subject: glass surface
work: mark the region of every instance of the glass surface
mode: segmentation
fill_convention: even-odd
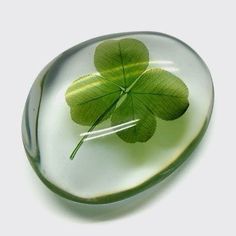
[[[66,51],[53,60],[39,75],[32,87],[25,106],[22,128],[23,142],[29,159],[34,169],[41,179],[50,189],[64,197],[78,202],[95,203],[107,203],[123,199],[141,191],[157,183],[170,174],[186,159],[202,137],[209,121],[213,104],[213,87],[210,73],[207,67],[200,57],[188,46],[177,39],[163,34],[151,32],[136,32],[109,35],[93,39],[80,44]],[[71,117],[70,110],[65,98],[66,91],[73,81],[91,73],[98,73],[94,63],[94,56],[97,46],[109,39],[121,40],[129,38],[138,40],[146,46],[149,52],[149,61],[148,68],[159,68],[169,72],[182,80],[188,89],[188,96],[189,106],[184,114],[176,119],[168,121],[155,117],[157,125],[153,136],[146,142],[127,143],[119,137],[111,126],[111,117],[95,126],[92,132],[105,129],[98,135],[94,134],[87,136],[72,160],[70,158],[71,153],[80,140],[82,134],[88,132],[90,126],[81,125],[74,122]]]

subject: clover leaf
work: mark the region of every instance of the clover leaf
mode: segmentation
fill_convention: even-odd
[[[141,42],[135,39],[125,38],[127,39],[115,40],[108,40],[104,42],[97,46],[94,57],[94,63],[97,70],[102,76],[108,80],[111,80],[119,86],[124,87],[122,88],[127,88],[145,71],[148,66],[149,62],[149,54],[148,50],[145,45]]]
[[[95,50],[94,61],[95,66],[98,72],[81,77],[73,82],[66,91],[66,101],[70,108],[71,117],[73,121],[81,125],[90,126],[88,132],[80,141],[69,158],[74,158],[78,150],[91,131],[100,123],[110,118],[112,127],[119,127],[124,126],[124,128],[117,130],[116,134],[124,141],[129,143],[142,142],[146,142],[154,135],[156,128],[156,117],[165,120],[173,120],[178,118],[183,115],[189,106],[188,97],[188,89],[182,80],[173,74],[165,70],[158,68],[147,69],[149,64],[149,53],[147,48],[140,40],[129,38],[118,40],[107,40],[98,45]],[[133,123],[126,127],[123,124]]]

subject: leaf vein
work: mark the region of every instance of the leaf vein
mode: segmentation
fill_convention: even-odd
[[[134,104],[132,95],[130,95],[131,97],[132,108],[132,112],[133,120],[135,120],[135,115],[134,108]],[[136,138],[137,136],[137,126],[136,128],[137,124],[135,124],[134,129],[134,133]]]
[[[136,92],[132,91],[133,94],[137,94],[148,95],[163,96],[167,97],[182,98],[186,98],[186,96],[181,96],[166,94],[156,93],[152,93],[142,92],[144,93],[140,92]]]
[[[82,105],[93,101],[107,96],[115,93],[120,92],[120,90],[112,92],[99,96],[98,96],[94,98],[80,103],[76,104],[77,105]]]
[[[120,44],[120,42],[118,42],[119,51],[121,62],[123,76],[124,82],[125,89],[126,87],[126,76],[124,66],[124,64],[122,52]]]

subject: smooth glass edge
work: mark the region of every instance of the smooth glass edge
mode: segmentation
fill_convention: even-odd
[[[210,74],[209,68],[208,67],[205,62],[200,56],[193,48],[183,41],[171,35],[165,33],[154,31],[130,31],[126,32],[122,32],[107,34],[101,36],[95,37],[91,39],[83,41],[80,43],[68,49],[61,53],[62,56],[69,56],[76,52],[78,50],[80,50],[86,47],[91,44],[96,43],[100,41],[106,40],[114,37],[115,38],[123,37],[129,35],[149,35],[166,37],[176,41],[182,44],[183,45],[195,54],[200,60],[209,73]],[[213,84],[212,80],[212,76],[211,79],[212,84]]]
[[[106,204],[115,202],[120,201],[133,196],[159,183],[167,177],[172,173],[183,163],[188,159],[196,147],[200,142],[204,135],[206,131],[210,121],[212,115],[214,103],[214,99],[215,95],[213,81],[209,70],[206,64],[200,56],[188,45],[179,39],[167,34],[151,31],[135,31],[131,32],[127,32],[111,34],[106,35],[94,38],[83,42],[67,50],[60,54],[45,66],[46,71],[43,76],[42,83],[43,83],[52,67],[57,66],[65,56],[72,55],[76,51],[85,47],[91,43],[94,43],[100,40],[104,40],[113,37],[121,37],[126,35],[145,34],[155,35],[159,35],[171,38],[181,43],[191,50],[192,52],[196,54],[203,64],[209,73],[211,81],[212,98],[207,117],[200,131],[183,152],[179,156],[176,160],[166,167],[160,172],[142,183],[130,189],[118,192],[112,194],[104,195],[92,198],[83,198],[69,193],[52,183],[44,177],[37,167],[37,162],[33,159],[40,160],[40,154],[36,157],[32,157],[28,151],[25,145],[23,135],[23,128],[22,131],[22,138],[25,151],[27,155],[29,161],[32,167],[35,171],[38,176],[45,185],[52,191],[60,196],[72,201],[80,203],[91,204]],[[22,123],[23,124],[24,115],[26,107],[24,109]],[[39,78],[37,76],[36,80]],[[27,100],[25,105],[27,105]],[[41,96],[43,92],[42,90]],[[40,103],[39,106],[40,110]]]
[[[198,134],[192,141],[189,145],[176,160],[160,172],[152,177],[146,181],[130,189],[115,193],[92,198],[83,198],[69,193],[60,188],[45,178],[42,174],[37,167],[37,162],[35,162],[28,152],[26,148],[25,149],[28,158],[31,165],[42,182],[52,191],[60,196],[72,201],[81,203],[90,204],[106,204],[123,200],[139,193],[151,187],[156,184],[157,184],[163,180],[176,170],[184,161],[188,159],[195,148],[200,142],[206,131],[210,120],[213,108],[213,101],[212,104],[209,117],[206,120],[202,128]]]
[[[24,106],[22,118],[21,123],[21,129],[22,139],[25,150],[27,149],[27,147],[25,139],[25,135],[27,135],[29,139],[34,138],[37,145],[36,149],[38,149],[34,151],[36,151],[38,155],[36,157],[32,157],[32,159],[37,160],[38,163],[40,163],[40,152],[38,142],[38,128],[37,130],[38,125],[38,121],[40,110],[41,103],[44,87],[44,85],[49,73],[50,73],[58,63],[59,65],[61,61],[64,57],[63,54],[60,54],[52,60],[43,68],[34,81],[31,87]],[[39,83],[40,89],[40,96],[36,105],[35,103],[35,107],[37,107],[37,113],[34,121],[35,121],[36,124],[35,137],[31,137],[32,132],[31,134],[30,129],[32,128],[27,124],[26,120],[29,120],[28,116],[29,110],[29,104],[31,93],[34,88],[37,84],[38,83]],[[24,131],[24,126],[26,130],[26,134]]]

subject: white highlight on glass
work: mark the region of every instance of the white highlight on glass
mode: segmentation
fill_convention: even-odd
[[[180,70],[178,68],[174,66],[174,62],[169,60],[158,60],[156,61],[150,61],[149,64],[155,66],[156,68],[156,65],[159,65],[159,68],[170,72],[175,72]]]
[[[89,132],[81,133],[80,136],[89,136],[85,138],[84,141],[88,141],[93,139],[105,136],[121,131],[135,126],[139,120],[140,119],[134,119],[136,120],[129,121],[125,123],[114,126],[107,128],[99,130]]]

